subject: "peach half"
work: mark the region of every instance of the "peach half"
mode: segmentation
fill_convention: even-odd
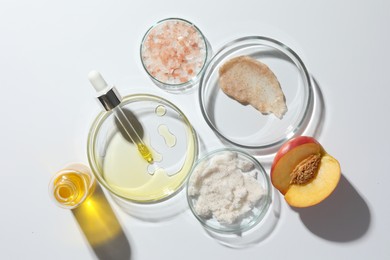
[[[275,156],[271,169],[271,181],[274,187],[280,191],[284,196],[288,204],[295,207],[307,207],[315,205],[319,203],[329,196],[335,189],[340,179],[341,171],[339,162],[325,151],[319,142],[314,138],[306,136],[299,136],[288,141],[280,148]]]

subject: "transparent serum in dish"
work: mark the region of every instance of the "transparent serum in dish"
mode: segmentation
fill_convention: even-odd
[[[151,28],[148,31],[144,37],[141,46],[141,61],[146,71],[157,86],[169,92],[175,93],[182,92],[191,88],[197,83],[207,63],[211,56],[211,47],[207,40],[199,29],[193,24],[185,20],[177,18],[170,18],[161,21]]]

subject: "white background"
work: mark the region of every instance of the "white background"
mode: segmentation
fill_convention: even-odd
[[[84,236],[71,212],[55,206],[48,195],[48,183],[54,173],[69,162],[87,163],[86,145],[89,128],[100,107],[94,99],[94,92],[86,77],[90,70],[97,69],[124,94],[137,93],[151,93],[165,97],[176,104],[189,117],[201,137],[212,142],[215,137],[202,118],[198,107],[197,92],[186,95],[175,95],[166,93],[154,86],[143,70],[139,57],[139,45],[143,35],[150,26],[160,19],[171,17],[180,17],[194,22],[207,37],[215,50],[235,38],[250,35],[262,35],[278,39],[298,53],[317,82],[323,95],[325,114],[321,130],[317,137],[329,153],[340,161],[343,177],[335,193],[322,204],[305,210],[293,210],[282,200],[281,215],[276,227],[268,238],[257,245],[241,250],[227,248],[208,236],[188,210],[170,221],[151,223],[138,220],[126,214],[115,204],[111,204],[127,238],[131,259],[371,259],[390,259],[389,235],[390,231],[390,211],[387,192],[390,176],[388,168],[390,142],[389,137],[390,87],[389,83],[390,37],[390,1],[279,1],[241,0],[234,4],[230,1],[96,1],[0,0],[0,85],[1,135],[0,166],[1,172],[0,259],[95,259],[96,255]]]

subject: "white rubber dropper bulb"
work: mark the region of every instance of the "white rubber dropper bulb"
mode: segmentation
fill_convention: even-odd
[[[98,71],[91,71],[88,75],[88,77],[90,82],[97,92],[100,92],[110,87],[108,85],[102,76]]]

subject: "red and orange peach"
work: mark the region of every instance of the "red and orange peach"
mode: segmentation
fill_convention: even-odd
[[[284,196],[287,203],[292,206],[297,207],[307,207],[315,205],[319,203],[329,196],[335,189],[340,179],[341,173],[339,162],[325,151],[321,144],[317,140],[312,137],[304,136],[300,136],[286,142],[279,150],[275,156],[271,169],[271,181],[274,187],[280,191]]]

